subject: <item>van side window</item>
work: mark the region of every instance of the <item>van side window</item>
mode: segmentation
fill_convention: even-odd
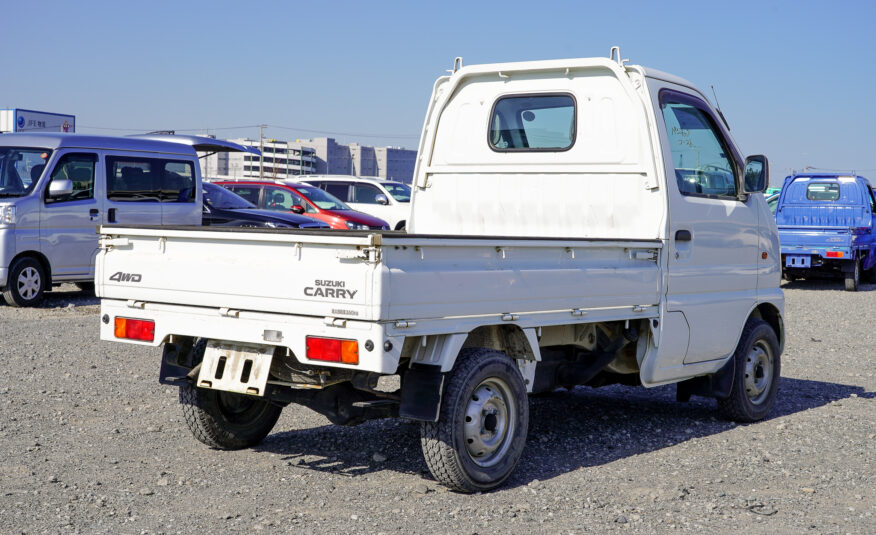
[[[661,108],[672,155],[672,161],[679,190],[683,195],[727,197],[737,197],[737,171],[731,156],[716,124],[705,108],[694,104],[694,99],[679,97],[672,93],[661,93]]]
[[[327,182],[322,185],[321,189],[325,190],[332,195],[345,202],[354,202],[349,197],[349,184],[341,182]]]
[[[62,156],[52,171],[51,180],[70,180],[73,184],[73,192],[69,195],[61,197],[45,197],[46,204],[90,199],[94,199],[94,186],[95,168],[98,155],[89,153],[69,153]]]
[[[193,164],[187,161],[166,161],[164,165],[162,186],[161,187],[161,197],[163,202],[167,202],[190,203],[195,201],[195,190],[194,186],[195,182]]]
[[[564,151],[571,148],[576,139],[576,111],[574,98],[569,94],[540,94],[503,97],[497,100],[493,107],[489,125],[488,139],[491,149],[498,152],[531,151]]]
[[[192,162],[146,158],[108,156],[106,160],[107,170],[107,199],[119,202],[195,202],[194,177],[194,168]]]
[[[161,160],[144,158],[112,157],[108,156],[106,160],[107,174],[107,198],[112,201],[123,202],[160,202],[160,173]]]

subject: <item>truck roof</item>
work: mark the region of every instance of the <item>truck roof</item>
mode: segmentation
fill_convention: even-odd
[[[43,133],[9,133],[0,135],[0,146],[33,147],[51,149],[74,148],[103,149],[195,155],[196,151],[213,152],[253,152],[252,150],[232,142],[197,136],[150,134],[131,136],[100,136],[70,133]]]

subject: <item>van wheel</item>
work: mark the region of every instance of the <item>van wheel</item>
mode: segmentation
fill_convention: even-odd
[[[41,264],[34,258],[25,257],[17,260],[11,265],[7,282],[7,286],[2,293],[4,299],[8,305],[16,307],[29,307],[38,305],[42,301],[47,283],[45,271]]]
[[[187,425],[196,439],[213,448],[225,450],[243,449],[258,444],[271,432],[283,408],[271,404],[262,398],[214,390],[198,388],[190,384],[180,385],[179,399]],[[208,339],[200,337],[194,344],[192,350],[192,364],[196,366],[202,362]]]
[[[508,478],[516,466],[522,454],[528,429],[529,408],[526,390],[522,377],[513,360],[503,353],[492,349],[476,348],[462,351],[455,366],[448,375],[438,421],[421,423],[421,446],[429,470],[438,481],[449,488],[464,492],[484,491],[498,486]]]
[[[751,318],[747,321],[738,346],[734,354],[735,366],[732,388],[729,397],[718,400],[718,406],[721,413],[729,419],[740,422],[753,422],[763,419],[771,410],[777,394],[780,377],[780,357],[778,340],[771,326],[763,320]]]
[[[860,282],[861,268],[861,263],[860,258],[856,258],[853,262],[853,271],[845,273],[845,291],[858,291]]]

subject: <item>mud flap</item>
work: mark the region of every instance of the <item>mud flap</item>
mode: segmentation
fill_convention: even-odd
[[[399,416],[407,419],[434,422],[438,420],[443,390],[445,375],[440,371],[440,367],[436,366],[413,363],[405,373],[403,379]]]
[[[732,388],[735,372],[735,359],[732,355],[722,368],[714,374],[692,378],[678,383],[677,388],[676,397],[677,401],[684,402],[688,401],[692,395],[722,399],[729,396]]]

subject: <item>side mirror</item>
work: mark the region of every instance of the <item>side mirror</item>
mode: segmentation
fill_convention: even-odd
[[[769,166],[767,157],[763,155],[754,155],[746,157],[746,162],[744,176],[744,193],[761,193],[765,191],[769,184]]]
[[[305,210],[303,206],[299,205],[294,205],[291,207],[291,211],[296,214],[303,214]]]
[[[55,179],[50,182],[48,193],[49,197],[60,197],[70,195],[73,193],[74,186],[72,181],[68,179]]]
[[[384,205],[388,205],[389,201],[385,194],[380,193],[375,196],[375,201],[379,204]]]

